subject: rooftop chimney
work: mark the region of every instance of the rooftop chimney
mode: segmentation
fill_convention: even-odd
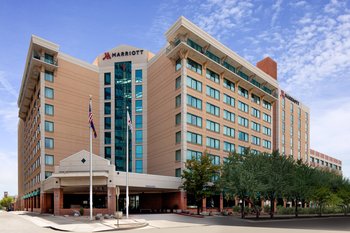
[[[274,60],[269,57],[267,57],[257,63],[256,66],[267,74],[271,76],[273,78],[277,80],[277,64]]]

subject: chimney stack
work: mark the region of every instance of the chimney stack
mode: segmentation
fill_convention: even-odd
[[[276,80],[277,80],[277,64],[274,60],[269,57],[267,57],[262,60],[258,62],[257,62],[256,66],[267,74],[269,75]]]

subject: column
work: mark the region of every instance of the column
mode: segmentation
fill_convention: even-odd
[[[114,187],[108,187],[107,196],[107,201],[108,213],[114,215],[114,214],[116,211],[116,188]]]
[[[63,207],[63,189],[61,188],[54,188],[54,215],[58,216],[59,214],[60,216],[60,209],[64,208]]]
[[[220,212],[223,211],[224,207],[223,209],[223,195],[224,194],[220,193],[220,202],[219,209],[220,207]]]
[[[277,213],[277,200],[274,200],[274,204],[273,202],[274,206],[274,213]]]
[[[283,207],[286,208],[287,206],[287,200],[285,199],[283,199]]]
[[[261,209],[263,213],[264,211],[264,203],[265,201],[262,197],[261,202]]]
[[[30,211],[33,212],[34,200],[34,198],[32,197],[30,197]]]
[[[235,206],[239,206],[239,199],[236,195],[235,200]]]
[[[203,210],[202,209],[203,212],[206,211],[206,199],[205,197],[202,201],[202,208]]]

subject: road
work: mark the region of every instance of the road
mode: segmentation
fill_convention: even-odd
[[[350,232],[350,217],[322,218],[313,218],[274,220],[265,219],[261,221],[249,220],[241,220],[240,218],[227,216],[215,216],[202,218],[198,218],[173,214],[147,214],[143,215],[131,215],[130,217],[134,219],[145,219],[149,223],[148,227],[118,232],[133,233],[183,233],[188,232],[192,233],[196,232],[205,233],[233,232],[246,233],[250,232],[267,233],[311,233]],[[32,217],[29,215],[23,215],[4,212],[0,210],[0,233],[47,233],[60,232],[38,226],[37,223],[41,216]],[[60,221],[65,218],[60,217]]]

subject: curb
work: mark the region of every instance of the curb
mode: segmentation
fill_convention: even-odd
[[[124,228],[116,228],[104,230],[94,231],[92,232],[107,232],[114,231],[125,230],[129,230],[141,228],[145,227],[149,225],[149,223],[142,223],[138,224],[133,224],[137,226],[133,226]],[[121,224],[118,226],[122,225],[124,224]],[[125,225],[127,225],[126,223]]]

